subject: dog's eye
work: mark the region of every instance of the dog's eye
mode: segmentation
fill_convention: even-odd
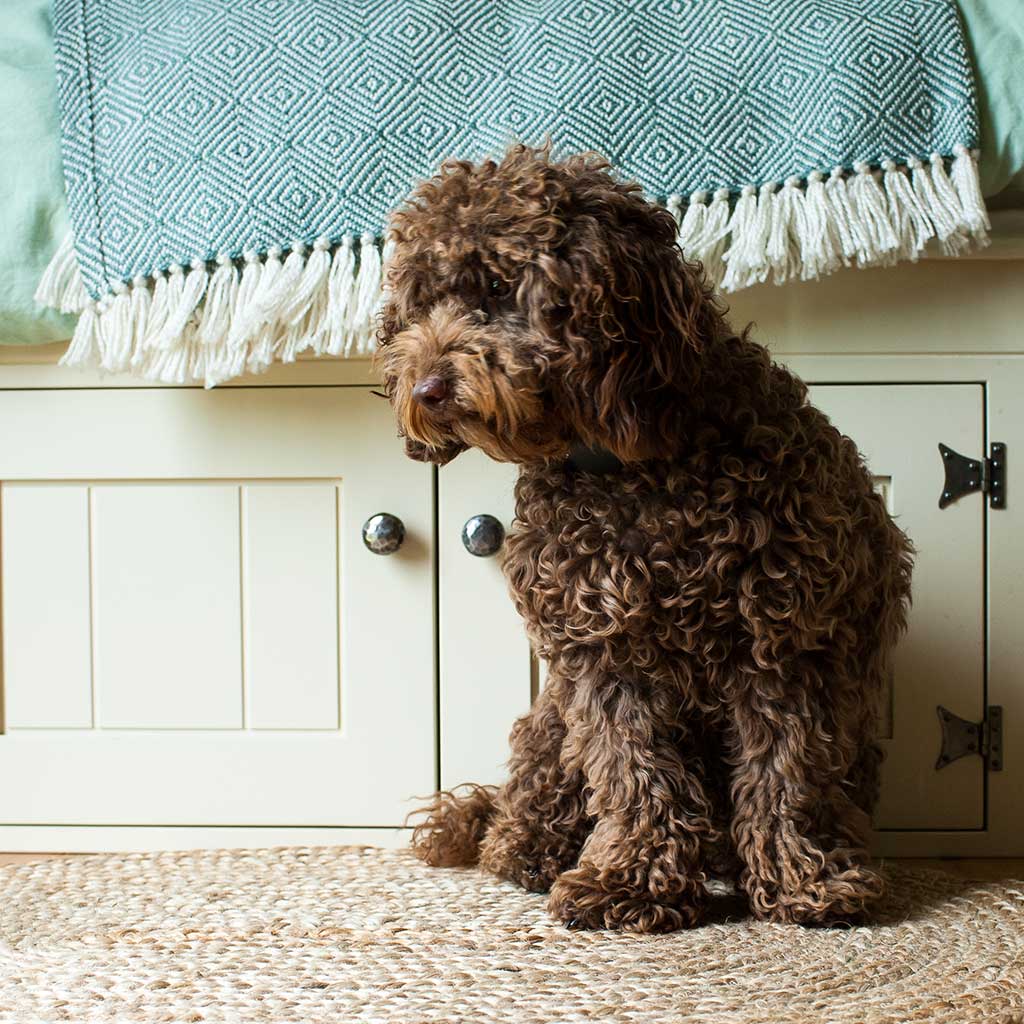
[[[500,277],[491,277],[487,279],[485,292],[481,299],[481,305],[491,316],[496,315],[511,301],[513,292],[511,284]]]

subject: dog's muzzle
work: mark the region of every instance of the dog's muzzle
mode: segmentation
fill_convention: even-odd
[[[405,438],[405,450],[408,457],[416,461],[427,462],[440,466],[445,465],[462,452],[466,450],[466,445],[459,442],[454,442],[441,446],[430,446],[409,438]]]

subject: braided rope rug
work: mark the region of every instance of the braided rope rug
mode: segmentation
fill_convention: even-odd
[[[751,922],[730,899],[718,901],[710,924],[689,932],[653,937],[566,931],[547,918],[543,899],[474,872],[428,869],[406,852],[349,847],[107,856],[48,861],[0,869],[0,1021],[202,1021],[403,1022],[566,1024],[585,1021],[816,1024],[936,1022],[967,1024],[1024,1021],[1024,882],[974,883],[922,869],[889,867],[891,895],[872,927],[820,930]]]

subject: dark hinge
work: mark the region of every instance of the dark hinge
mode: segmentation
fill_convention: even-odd
[[[985,719],[981,722],[971,722],[961,718],[939,704],[937,711],[942,731],[941,748],[935,766],[938,771],[962,757],[972,754],[979,754],[984,758],[987,770],[995,772],[1003,770],[1002,706],[989,706]]]
[[[964,495],[978,491],[989,495],[990,508],[1006,508],[1006,444],[1001,442],[993,442],[990,446],[990,457],[982,459],[972,459],[962,455],[943,443],[938,444],[945,471],[945,481],[938,503],[940,509],[944,509]]]

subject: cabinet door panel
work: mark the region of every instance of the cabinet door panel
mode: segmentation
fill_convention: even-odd
[[[90,487],[92,536],[94,687],[98,729],[129,728],[232,729],[242,728],[242,668],[239,635],[241,610],[238,562],[239,541],[238,484],[191,482],[94,484]]]
[[[283,484],[256,483],[244,486],[241,495],[246,604],[245,659],[248,683],[248,723],[254,729],[338,729],[340,688],[338,592],[340,573],[338,549],[340,486],[331,481]]]
[[[79,484],[24,485],[5,486],[0,507],[0,541],[2,545],[3,651],[4,723],[6,727],[90,728],[93,720],[91,670],[89,551],[89,488]]]
[[[0,775],[19,781],[0,794],[0,823],[150,825],[400,825],[414,795],[434,788],[433,486],[430,468],[405,459],[388,407],[365,388],[148,389],[6,392],[0,405],[0,433],[20,440],[0,451],[3,587],[6,722],[0,740]],[[399,552],[382,558],[361,544],[361,523],[380,510],[400,516],[407,539]]]
[[[521,621],[508,594],[498,555],[483,558],[468,553],[461,539],[464,525],[474,514],[494,515],[508,530],[514,513],[513,489],[517,468],[493,462],[477,450],[465,452],[439,471],[439,555],[441,600],[439,610],[441,702],[441,785],[446,788],[469,781],[485,784],[501,781],[508,754],[508,735],[514,719],[528,709],[530,701],[530,652]]]

